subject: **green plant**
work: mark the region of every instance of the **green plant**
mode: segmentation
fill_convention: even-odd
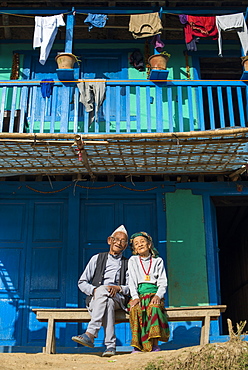
[[[160,54],[165,56],[169,59],[171,57],[171,53],[170,55],[167,51],[162,51]]]
[[[149,362],[144,369],[145,370],[163,370],[164,368],[164,364],[163,360],[162,362],[160,361],[159,363]]]

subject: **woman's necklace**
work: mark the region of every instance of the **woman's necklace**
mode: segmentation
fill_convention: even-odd
[[[145,274],[144,280],[146,281],[150,281],[150,275],[149,275],[152,263],[152,257],[150,257],[150,262],[149,267],[147,273],[146,271],[143,264],[141,257],[139,255],[140,262],[143,270]]]

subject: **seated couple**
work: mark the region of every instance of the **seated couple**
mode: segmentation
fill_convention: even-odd
[[[86,304],[90,314],[91,318],[85,333],[72,337],[75,342],[93,348],[95,339],[102,325],[104,329],[106,350],[102,353],[102,357],[109,357],[116,354],[115,317],[115,309],[122,309],[129,312],[132,335],[131,346],[135,347],[132,352],[142,352],[159,351],[158,341],[168,341],[169,335],[169,329],[164,307],[163,299],[167,286],[167,279],[163,261],[158,255],[157,251],[153,244],[152,238],[146,232],[139,232],[132,235],[130,241],[133,254],[129,260],[122,255],[128,244],[128,233],[122,224],[108,238],[109,252],[99,253],[91,258],[79,280],[78,285],[80,290],[87,295]]]

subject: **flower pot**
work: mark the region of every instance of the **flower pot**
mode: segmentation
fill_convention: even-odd
[[[162,70],[166,70],[167,65],[168,57],[162,54],[156,54],[151,56],[150,56],[148,60],[149,66],[150,64],[150,69]]]
[[[68,53],[59,53],[55,58],[56,62],[57,62],[59,70],[60,69],[73,69],[74,65],[77,60],[76,56],[72,54]]]
[[[248,71],[248,56],[243,56],[245,57],[241,57],[241,63],[243,66],[245,71]]]

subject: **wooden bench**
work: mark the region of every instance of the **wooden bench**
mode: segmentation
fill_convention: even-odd
[[[36,314],[37,321],[43,322],[48,322],[46,342],[46,347],[43,348],[43,353],[49,354],[56,353],[55,336],[55,322],[76,322],[81,323],[90,321],[90,316],[86,308],[57,308],[55,309],[35,308],[31,310]],[[168,321],[174,322],[185,321],[202,321],[202,324],[200,340],[200,346],[209,343],[210,320],[217,320],[222,312],[225,312],[227,306],[223,305],[218,306],[204,306],[182,307],[176,307],[166,308],[168,319]],[[120,310],[116,312],[116,323],[129,322],[129,315]]]

